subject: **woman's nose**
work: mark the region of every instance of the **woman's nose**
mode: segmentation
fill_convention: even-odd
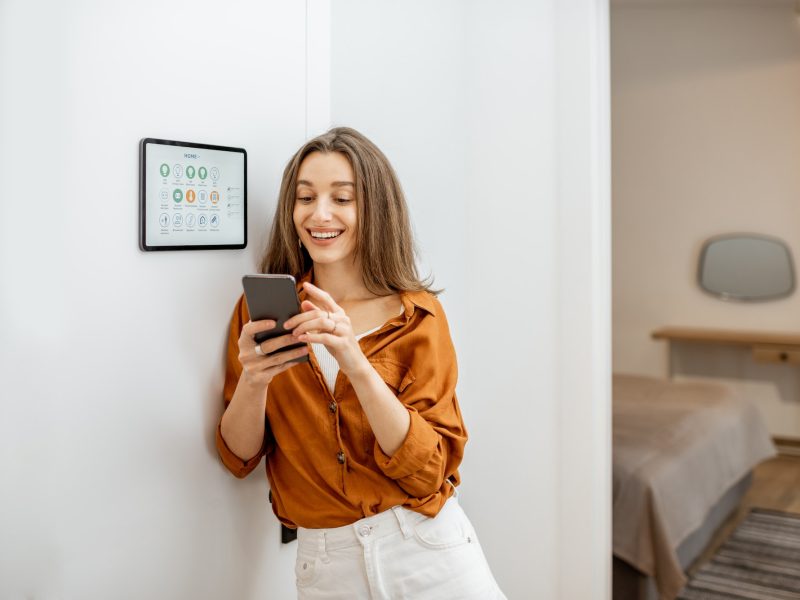
[[[331,209],[330,204],[328,199],[324,198],[320,198],[316,204],[313,216],[316,221],[327,221],[331,219]]]

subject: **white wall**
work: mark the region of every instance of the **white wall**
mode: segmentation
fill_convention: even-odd
[[[0,422],[0,598],[130,599],[153,598],[292,598],[294,548],[280,546],[278,525],[269,508],[263,469],[241,483],[221,467],[213,442],[214,426],[220,414],[224,338],[242,273],[252,271],[274,205],[282,166],[305,137],[305,3],[200,2],[35,2],[19,0],[0,3],[0,175],[3,213],[0,223],[0,286],[3,412]],[[249,247],[243,251],[140,253],[137,244],[138,202],[138,140],[145,136],[242,146],[249,152]]]
[[[337,0],[332,14],[332,117],[334,124],[355,126],[376,141],[394,164],[407,194],[425,265],[437,278],[459,356],[459,398],[470,435],[463,467],[462,504],[474,522],[493,571],[509,598],[606,598],[610,557],[607,381],[610,355],[609,318],[608,164],[598,164],[607,143],[607,76],[604,34],[606,7],[602,2],[406,2],[402,3]],[[563,324],[578,324],[578,330],[562,331]]]
[[[793,1],[751,1],[735,2],[620,2],[612,11],[613,234],[613,321],[614,325],[613,364],[616,371],[664,375],[667,367],[667,345],[649,339],[650,331],[664,325],[675,325],[784,331],[800,330],[800,295],[766,303],[750,304],[724,302],[702,293],[696,282],[697,259],[704,239],[725,232],[750,231],[778,236],[790,244],[797,262],[800,249],[800,25]],[[746,388],[762,407],[772,434],[800,437],[800,373],[780,365],[754,365],[745,352],[702,347],[689,350],[679,366],[686,373],[751,381]]]

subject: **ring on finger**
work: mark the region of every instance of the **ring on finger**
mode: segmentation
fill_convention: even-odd
[[[254,347],[255,353],[259,356],[266,356],[266,355],[263,350],[260,343],[259,343]]]

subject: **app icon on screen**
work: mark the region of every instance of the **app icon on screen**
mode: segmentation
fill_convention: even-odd
[[[173,216],[173,225],[177,227],[181,226],[183,222],[183,218],[182,214],[178,213]]]
[[[183,173],[183,169],[181,165],[179,164],[175,164],[173,168],[173,171],[176,178],[180,178],[181,177]]]
[[[195,201],[195,194],[194,190],[190,189],[186,191],[186,198],[187,202],[192,203]]]
[[[176,188],[173,192],[173,198],[174,202],[178,203],[182,201],[183,197],[183,193],[182,190]]]
[[[170,171],[169,167],[166,163],[162,163],[160,167],[160,172],[162,176],[162,177],[166,177],[169,175]]]
[[[210,172],[212,180],[216,181],[219,177],[220,176],[219,169],[216,167],[212,167]]]
[[[186,174],[189,179],[194,178],[195,173],[195,169],[192,165],[186,167]]]
[[[166,228],[168,226],[169,222],[169,217],[166,213],[162,213],[159,218],[159,222],[162,228]]]
[[[198,170],[198,175],[200,179],[205,180],[207,176],[207,170],[205,167],[201,166]]]

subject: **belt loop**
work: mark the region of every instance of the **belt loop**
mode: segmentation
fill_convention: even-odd
[[[326,549],[326,534],[325,530],[318,531],[318,554],[322,562],[326,564],[330,562]]]
[[[454,498],[458,498],[459,494],[459,490],[458,489],[453,482],[453,481],[448,478],[448,479],[445,480],[450,484],[453,489],[453,493],[451,497]]]
[[[401,531],[405,539],[409,539],[413,534],[413,532],[406,518],[402,511],[402,507],[398,506],[394,506],[392,509],[398,522],[400,526]]]

